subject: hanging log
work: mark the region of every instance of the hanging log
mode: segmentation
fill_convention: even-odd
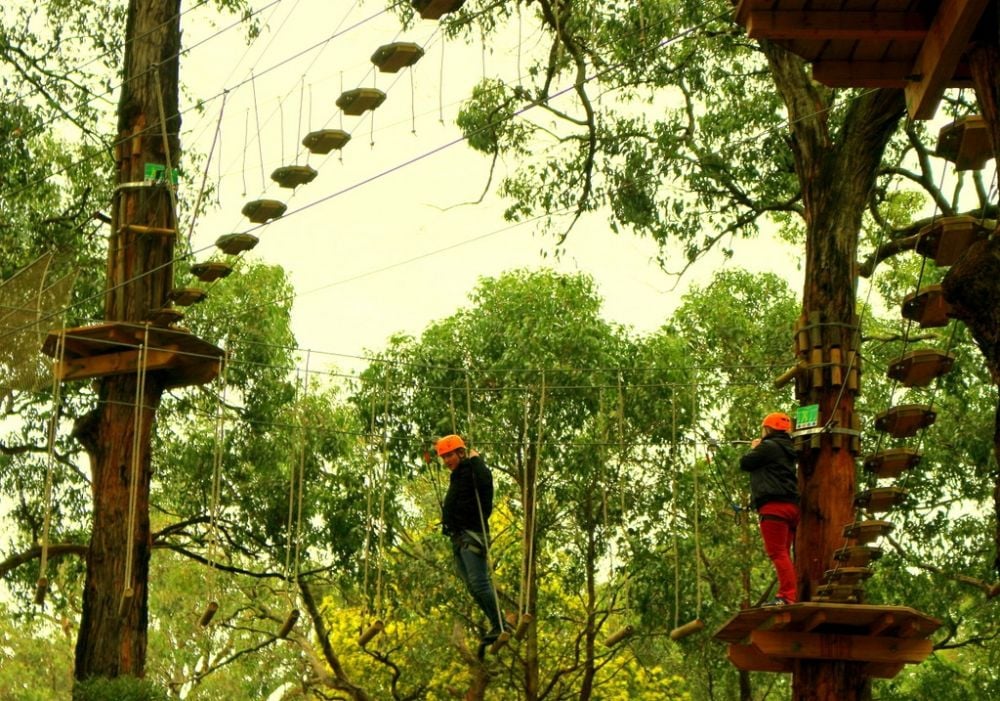
[[[297,609],[293,609],[288,616],[276,635],[280,639],[286,639],[297,622],[301,612]]]
[[[49,583],[46,577],[42,576],[37,580],[34,601],[37,606],[42,606],[49,588]]]
[[[604,645],[607,647],[613,647],[624,640],[633,636],[635,632],[633,626],[627,625],[608,636],[604,641]]]
[[[512,634],[508,631],[503,631],[498,637],[489,647],[489,651],[491,654],[495,654],[509,643]]]
[[[324,155],[335,149],[339,150],[350,141],[351,137],[347,132],[339,129],[324,129],[311,132],[303,139],[302,143],[311,153],[315,154]]]
[[[378,635],[384,630],[384,623],[380,620],[376,620],[360,634],[358,641],[359,646],[363,647]]]
[[[259,239],[254,235],[246,233],[231,233],[219,237],[214,245],[228,255],[235,255],[252,249],[259,243]]]
[[[218,610],[219,604],[215,601],[210,601],[207,605],[205,610],[199,620],[199,625],[202,627],[207,627],[211,622]]]
[[[528,613],[523,613],[513,634],[514,638],[519,641],[523,639],[527,633],[533,620],[533,616]]]
[[[696,619],[671,630],[670,635],[671,640],[679,640],[694,634],[704,629],[705,625],[700,619]]]

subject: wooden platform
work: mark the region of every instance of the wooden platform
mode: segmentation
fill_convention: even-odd
[[[139,364],[139,348],[146,338],[147,330],[141,323],[109,322],[90,326],[66,329],[64,358],[57,371],[60,380],[65,381],[135,373]],[[215,378],[219,370],[219,360],[224,356],[224,351],[184,330],[150,326],[148,330],[147,373],[156,373],[166,388],[206,383]],[[50,331],[41,350],[51,356],[55,355],[59,331]]]
[[[806,602],[786,606],[746,609],[733,616],[714,634],[715,638],[729,645],[728,658],[738,669],[750,671],[791,672],[797,660],[828,660],[864,662],[864,674],[872,677],[893,678],[905,665],[921,663],[932,652],[932,642],[926,638],[941,626],[939,621],[908,607]]]

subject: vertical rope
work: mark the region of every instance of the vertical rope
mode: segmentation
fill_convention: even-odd
[[[679,627],[680,594],[680,568],[679,545],[677,530],[678,525],[677,506],[677,481],[676,477],[677,467],[672,460],[671,469],[671,506],[672,538],[674,554],[674,592],[675,596],[674,621],[674,628]],[[675,461],[677,456],[677,427],[676,394],[672,387],[671,392],[671,452]]]
[[[63,316],[52,362],[52,387],[53,407],[48,425],[47,448],[47,461],[44,491],[44,516],[39,573],[36,590],[36,604],[43,605],[48,586],[47,573],[49,537],[51,522],[52,496],[55,465],[55,447],[61,404],[61,380],[60,376],[65,356],[65,318]]]
[[[152,67],[156,88],[157,104],[161,129],[162,145],[164,152],[165,166],[166,170],[164,182],[172,206],[171,219],[176,219],[177,213],[177,197],[173,182],[173,167],[166,120],[165,108],[159,72],[159,63]]]
[[[369,477],[369,483],[366,492],[366,524],[364,546],[363,596],[364,602],[362,617],[366,618],[371,612],[371,607],[369,603],[370,583],[371,537],[371,531],[374,526],[373,517],[373,498],[374,484],[376,477],[374,468],[372,468]],[[370,418],[368,439],[369,451],[373,453],[373,448],[375,432],[375,395],[372,391],[370,403]],[[374,465],[375,461],[371,459],[370,464]]]
[[[208,174],[218,141],[221,130],[221,124],[228,94],[228,90],[224,90],[222,96],[222,100],[218,118],[211,146],[206,161],[202,176],[201,182],[192,213],[192,219],[188,228],[187,245],[189,251],[191,248],[191,242],[194,230],[199,216],[201,204],[207,184],[207,180]],[[219,152],[220,150],[219,162],[221,165],[221,144],[219,144]],[[221,175],[219,179],[221,182]]]
[[[701,607],[701,559],[700,536],[700,497],[697,455],[697,442],[693,439],[692,446],[693,457],[692,462],[694,500],[694,516],[695,578],[696,618],[700,619]],[[690,424],[694,428],[697,415],[698,386],[697,381],[697,373],[692,383]]]
[[[306,418],[308,414],[306,403],[309,397],[310,369],[311,351],[307,349],[302,402],[300,406],[300,427],[301,443],[298,476],[297,515],[295,533],[294,558],[294,573],[297,579],[300,567],[300,561],[302,526],[302,513],[303,509],[306,456],[308,434],[306,426]]]
[[[242,154],[242,159],[241,174],[243,187],[242,196],[246,196],[248,191],[246,177],[246,162],[248,149],[249,127],[249,122],[250,110],[247,108],[244,125],[244,146]]]
[[[386,366],[383,381],[383,427],[381,444],[382,454],[380,485],[379,529],[378,554],[376,561],[376,607],[378,615],[384,615],[383,565],[386,527],[385,520],[386,485],[388,480],[389,452],[388,444],[389,438],[389,366]]]
[[[625,451],[624,414],[624,395],[621,371],[617,375],[617,423],[619,446],[619,479],[620,517],[624,523],[626,508],[625,490],[626,484],[624,467],[626,462]],[[624,608],[626,615],[630,610],[630,583],[631,577],[625,576],[623,590]]]
[[[442,35],[441,50],[441,56],[439,72],[439,94],[438,98],[439,116],[439,122],[443,125],[444,123],[443,108],[443,93],[444,75],[446,38]]]
[[[258,101],[256,90],[255,79],[254,73],[251,70],[251,81],[252,93],[254,104],[254,108],[256,131],[256,138],[258,147],[261,178],[261,190],[266,189],[266,182],[264,172],[264,160],[262,147],[260,119]]]
[[[211,492],[211,511],[208,556],[208,564],[211,570],[210,598],[215,599],[217,592],[217,553],[219,541],[218,532],[218,521],[221,498],[221,470],[225,432],[224,424],[226,391],[226,379],[228,367],[227,354],[219,359],[219,382],[220,386],[217,401],[213,458],[213,476]]]
[[[530,530],[528,534],[528,591],[526,595],[526,606],[530,611],[531,603],[531,585],[534,575],[534,545],[536,532],[538,499],[537,494],[537,477],[540,458],[543,442],[544,412],[546,393],[545,369],[541,373],[541,378],[538,421],[536,439],[536,447],[531,489],[532,497],[532,514],[530,520]]]
[[[518,600],[518,609],[520,616],[528,612],[525,595],[528,587],[528,561],[526,557],[522,562]],[[522,503],[527,519],[527,507],[529,496],[528,485],[527,452],[525,449],[524,456],[525,469],[521,481],[521,495]],[[523,415],[523,435],[526,448],[529,443],[528,439],[530,404],[530,393],[526,390]],[[525,527],[526,534],[528,525],[526,520]]]
[[[144,405],[145,385],[148,351],[149,323],[145,324],[144,338],[138,350],[137,363],[137,372],[134,409],[129,498],[127,525],[126,550],[124,581],[124,587],[119,607],[119,615],[123,614],[126,601],[134,595],[132,581],[134,561],[135,525],[141,465],[141,434]]]

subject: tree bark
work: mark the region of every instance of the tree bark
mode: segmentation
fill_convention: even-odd
[[[872,191],[884,149],[905,110],[902,90],[874,90],[853,100],[835,131],[828,92],[811,81],[803,61],[777,46],[762,41],[778,89],[788,109],[792,147],[802,194],[806,224],[806,249],[803,322],[814,326],[826,349],[859,332],[856,313],[857,249],[862,214]],[[841,530],[854,519],[855,457],[848,434],[824,432],[817,434],[819,443],[800,452],[801,519],[795,547],[800,600],[809,600],[833,563],[832,553],[845,542]],[[858,667],[820,659],[797,662],[793,679],[793,699],[852,701],[868,696],[869,683]],[[810,377],[798,384],[797,395],[801,405],[819,404],[820,426],[852,430],[855,393],[831,382],[824,368],[824,380],[815,383]]]
[[[78,428],[77,435],[89,454],[93,476],[93,529],[88,554],[81,623],[76,647],[75,676],[79,681],[91,677],[144,676],[148,617],[148,570],[151,542],[149,519],[150,441],[163,387],[154,375],[148,376],[137,402],[137,375],[108,376],[100,381],[98,406]],[[176,165],[179,154],[178,67],[180,0],[129,0],[123,85],[119,108],[119,142],[116,148],[119,184],[113,202],[105,317],[109,321],[140,323],[150,310],[164,306],[172,283],[173,235],[140,235],[129,229],[130,224],[172,231],[176,225],[172,194],[166,185],[143,185],[145,164],[162,164],[169,183],[169,165]],[[169,116],[165,128],[159,116],[161,109]],[[138,446],[137,456],[133,456],[133,444]]]

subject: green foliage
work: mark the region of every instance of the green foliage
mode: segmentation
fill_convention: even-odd
[[[104,678],[96,677],[75,683],[73,691],[73,701],[165,701],[169,698],[165,692],[150,681],[133,677],[123,676],[114,678]]]

